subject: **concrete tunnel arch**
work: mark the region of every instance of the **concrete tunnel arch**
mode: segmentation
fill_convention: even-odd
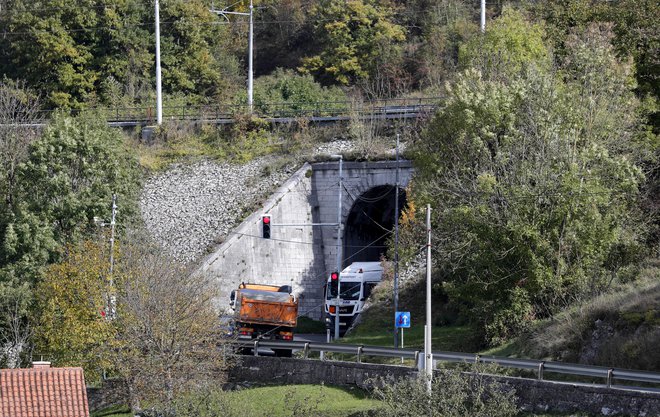
[[[387,184],[374,187],[361,194],[354,202],[344,223],[343,244],[343,263],[342,268],[354,262],[367,261],[378,261],[387,251],[387,242],[393,234],[395,223],[395,212],[396,186]],[[406,194],[404,188],[399,188],[399,216],[406,204]]]

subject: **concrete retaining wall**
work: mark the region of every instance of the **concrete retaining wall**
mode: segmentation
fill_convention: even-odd
[[[289,227],[281,227],[276,224],[309,224],[313,222],[313,210],[318,207],[311,185],[311,166],[306,164],[268,199],[261,209],[250,215],[216,251],[204,260],[199,270],[212,274],[217,279],[220,292],[216,305],[221,308],[227,307],[231,290],[236,289],[241,282],[259,283],[279,285],[292,285],[294,293],[300,297],[299,314],[320,319],[322,310],[323,284],[325,278],[322,253],[316,253],[321,249],[320,235],[316,235],[312,227],[305,226]],[[261,239],[261,217],[265,214],[270,214],[272,219],[271,239]]]

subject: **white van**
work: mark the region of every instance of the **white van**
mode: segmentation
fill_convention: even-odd
[[[356,262],[343,269],[339,275],[340,306],[339,307],[340,329],[340,335],[344,334],[363,310],[365,302],[373,289],[382,279],[383,269],[380,262]],[[332,276],[330,276],[325,287],[325,300],[324,307],[326,318],[326,326],[332,330],[334,328],[335,312],[335,305],[337,294],[337,289],[333,282]]]

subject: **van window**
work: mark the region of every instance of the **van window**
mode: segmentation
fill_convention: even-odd
[[[377,284],[378,283],[364,283],[363,299],[364,297],[365,301],[370,295],[373,289]]]

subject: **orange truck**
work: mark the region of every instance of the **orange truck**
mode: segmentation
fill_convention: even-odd
[[[247,341],[257,339],[293,340],[293,333],[297,323],[298,309],[298,301],[295,296],[291,294],[291,286],[282,286],[242,283],[237,290],[232,291],[230,297],[230,306],[235,312],[235,326],[239,340]],[[291,356],[291,349],[273,350],[277,356]]]

